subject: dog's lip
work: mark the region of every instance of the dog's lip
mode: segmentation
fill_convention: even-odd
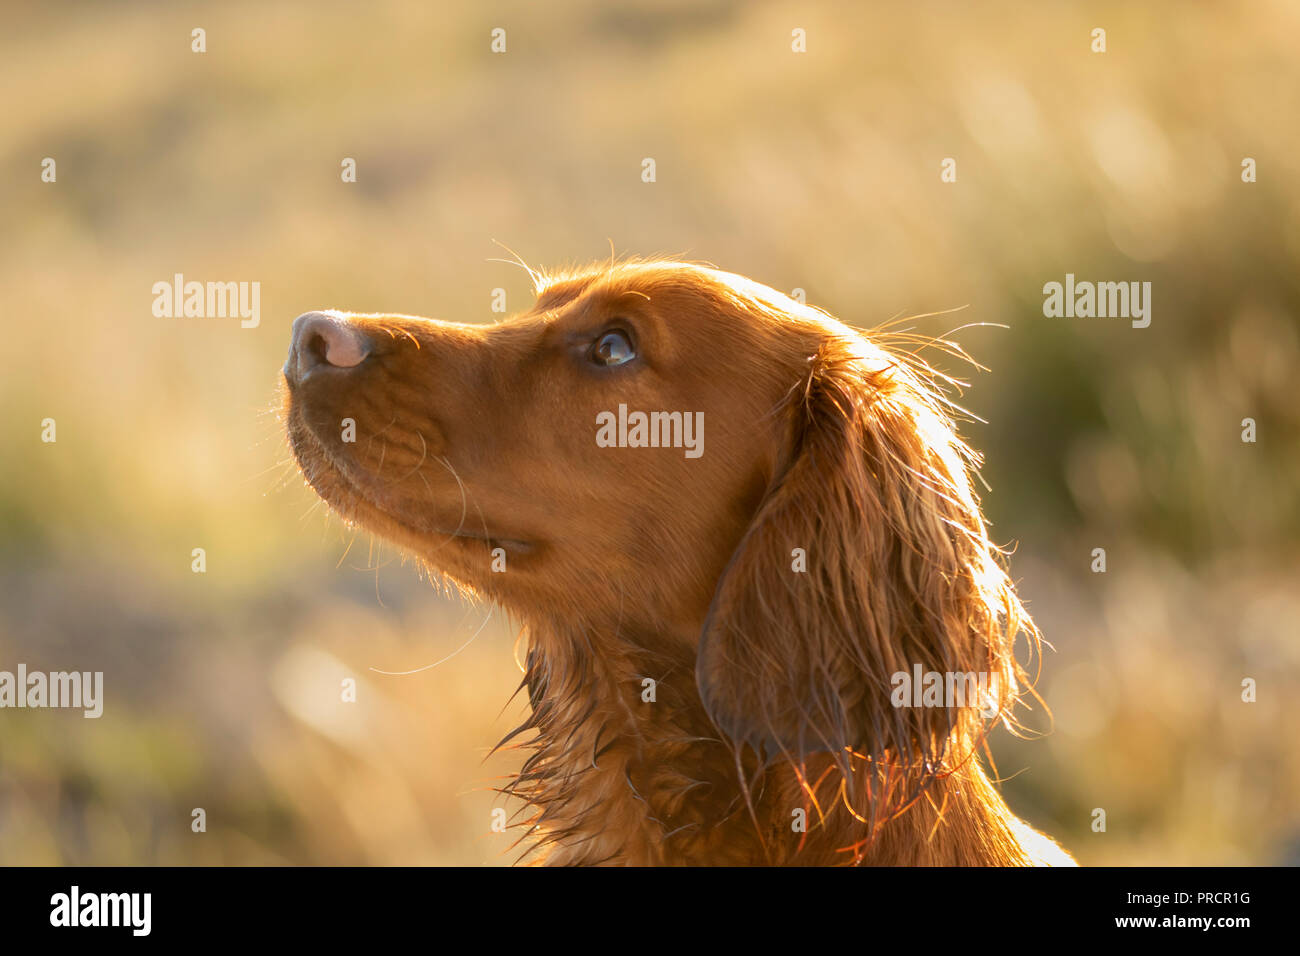
[[[480,541],[490,546],[500,546],[521,553],[527,553],[533,551],[536,547],[534,543],[525,539],[510,538],[484,533],[476,533],[463,530],[449,531],[438,529],[432,529],[429,533],[460,539]]]
[[[298,441],[309,441],[317,459],[314,474],[308,476],[293,438],[290,442],[299,461],[304,477],[320,497],[346,520],[364,524],[356,513],[359,507],[372,510],[393,524],[411,533],[453,539],[479,541],[489,546],[500,546],[519,553],[529,553],[536,549],[536,544],[532,540],[474,531],[465,528],[463,519],[457,528],[449,530],[431,522],[419,522],[395,513],[370,494],[354,480],[335,458],[328,448],[314,433],[295,404],[290,412],[298,418]],[[320,469],[327,469],[329,481],[338,487],[330,488],[328,493],[317,485],[322,477]]]

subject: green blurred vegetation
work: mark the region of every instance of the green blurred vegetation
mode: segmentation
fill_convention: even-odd
[[[425,666],[459,649],[489,614],[437,593],[390,550],[346,534],[293,475],[273,412],[290,320],[305,309],[331,307],[488,321],[492,288],[506,288],[512,312],[529,304],[527,276],[499,262],[498,239],[541,267],[623,253],[687,255],[792,290],[855,325],[965,306],[906,324],[932,335],[977,322],[956,336],[985,366],[962,401],[983,420],[964,431],[987,454],[985,506],[1039,625],[1052,644],[1039,685],[1056,717],[1047,740],[994,742],[1011,805],[1061,839],[1084,864],[1300,862],[1300,750],[1293,741],[1300,686],[1300,419],[1294,386],[1300,355],[1300,68],[1294,54],[1300,11],[1293,3],[874,4],[689,1],[552,3],[55,3],[7,9],[0,39],[0,295],[5,357],[0,393],[0,668],[105,670],[106,715],[96,722],[68,712],[0,711],[0,863],[503,863],[508,839],[490,832],[491,785],[516,760],[481,757],[518,716],[512,630],[498,612],[454,659],[410,677],[374,674]],[[1070,272],[1083,279],[1152,281],[1153,323],[1043,318],[1041,286]],[[193,280],[260,281],[262,323],[152,317],[150,285],[179,271]],[[342,676],[360,678],[359,704],[337,703]],[[489,30],[507,28],[508,53],[489,53]],[[208,573],[190,573],[193,547],[207,548]],[[357,159],[358,183],[340,182],[341,158]],[[1108,53],[1089,52],[1095,26],[1108,29]],[[190,833],[191,808],[206,808],[208,832]],[[1242,678],[1258,680],[1258,703],[1240,702]],[[1259,182],[1241,182],[1242,157],[1258,160]],[[1257,419],[1259,442],[1240,442],[1242,418]],[[807,29],[808,53],[790,52],[792,28]],[[658,182],[640,182],[642,157],[657,159]],[[942,158],[957,159],[958,182],[940,183]],[[1094,547],[1108,551],[1107,574],[1089,572]],[[45,156],[57,159],[58,183],[39,181]],[[192,28],[207,30],[207,53],[190,53]],[[39,441],[45,417],[57,419],[58,443]],[[1107,833],[1090,832],[1095,807],[1107,809]]]

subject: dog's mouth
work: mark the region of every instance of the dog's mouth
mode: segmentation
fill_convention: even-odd
[[[533,540],[493,533],[482,516],[474,512],[463,498],[460,520],[440,520],[404,505],[385,493],[381,481],[347,460],[340,460],[314,432],[304,417],[297,402],[290,402],[286,418],[286,429],[290,445],[305,480],[327,505],[348,524],[365,528],[428,556],[442,545],[453,542],[492,549],[500,547],[516,554],[527,554],[537,549]]]

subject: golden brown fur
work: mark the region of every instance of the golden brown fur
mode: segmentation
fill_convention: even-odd
[[[549,863],[1014,865],[1072,861],[1012,814],[980,765],[984,738],[996,723],[1007,723],[1028,682],[1012,646],[1019,633],[1032,656],[1039,640],[987,535],[969,473],[973,455],[958,439],[933,374],[918,360],[748,279],[685,263],[618,262],[539,281],[539,300],[530,312],[491,326],[470,326],[397,316],[336,314],[298,323],[287,369],[287,432],[307,480],[344,518],[388,537],[464,588],[505,605],[526,625],[529,718],[504,741],[529,753],[508,792],[524,800],[524,841]],[[598,448],[596,416],[623,403],[633,410],[704,412],[703,455],[689,459],[680,448]],[[996,717],[986,720],[974,706],[894,707],[891,674],[924,672],[991,674]],[[592,364],[591,345],[611,328],[627,332],[637,356],[618,368]],[[357,421],[357,442],[338,440],[345,416]],[[796,570],[795,548],[806,553],[806,570]],[[642,699],[647,677],[654,682],[654,701]]]

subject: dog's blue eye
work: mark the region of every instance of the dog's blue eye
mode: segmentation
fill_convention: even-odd
[[[591,352],[591,361],[596,364],[608,367],[619,366],[635,358],[636,354],[633,346],[628,336],[620,331],[612,330],[602,334],[595,343]]]

